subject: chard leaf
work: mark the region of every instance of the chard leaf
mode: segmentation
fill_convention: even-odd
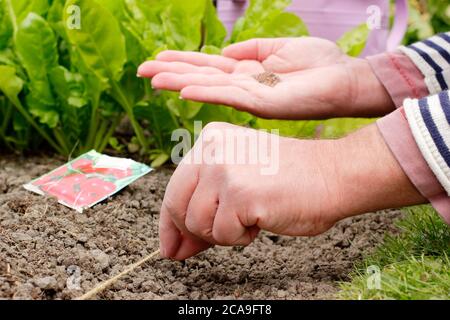
[[[58,55],[56,38],[49,24],[40,16],[34,13],[29,13],[20,25],[15,38],[15,43],[16,51],[30,80],[29,87],[31,92],[27,97],[28,104],[30,112],[39,118],[42,123],[49,125],[53,129],[58,123],[58,112],[55,110],[56,104],[50,85],[48,72],[58,65]]]
[[[347,32],[337,41],[337,45],[340,47],[343,52],[351,56],[355,57],[360,55],[364,49],[366,45],[370,32],[369,28],[368,28],[366,23],[365,23]]]
[[[222,47],[225,39],[227,35],[227,31],[225,27],[218,17],[217,14],[216,9],[211,1],[207,0],[205,8],[205,14],[203,19],[203,23],[202,27],[203,31],[203,37],[202,46],[209,46]]]
[[[65,31],[65,24],[63,18],[63,13],[66,0],[53,0],[53,2],[50,8],[47,16],[47,20],[48,22],[58,35],[62,38],[66,40],[67,38]]]
[[[122,33],[118,22],[111,13],[105,8],[92,0],[68,0],[64,12],[64,20],[70,19],[66,9],[72,5],[78,6],[81,11],[81,29],[69,29],[66,25],[66,32],[70,42],[77,52],[85,67],[99,79],[100,79],[105,86],[112,81],[119,81],[122,76],[124,65],[126,61],[126,56],[125,39]]]
[[[9,66],[0,65],[0,89],[7,98],[13,102],[18,99],[18,94],[22,91],[24,83],[23,80],[16,75],[16,68]]]
[[[281,0],[277,1],[269,0],[250,0],[250,4],[246,11],[245,15],[239,19],[236,23],[231,37],[231,41],[234,42],[238,41],[240,33],[246,30],[256,28],[265,22],[268,17],[272,17],[283,12],[291,3],[291,0]]]
[[[61,103],[61,104],[75,108],[79,108],[83,107],[87,105],[87,101],[85,97],[85,84],[83,79],[81,75],[77,73],[73,73],[61,66],[53,68],[50,72],[50,79],[53,89]]]
[[[206,6],[206,0],[193,0],[189,1],[181,0],[173,0],[171,3],[162,14],[162,21],[166,39],[169,48],[174,49],[190,51],[197,51],[202,45],[202,22]]]
[[[262,23],[250,29],[244,31],[239,34],[237,41],[243,41],[253,38],[284,37],[296,37],[308,35],[308,31],[306,26],[302,20],[299,17],[292,13],[285,12],[281,13],[276,12],[266,18]]]
[[[124,27],[145,50],[145,57],[150,56],[153,51],[164,45],[164,31],[162,27],[161,13],[169,6],[170,2],[167,0],[125,0],[127,16],[123,23]]]
[[[11,1],[12,7],[18,23],[19,23],[27,17],[29,13],[33,12],[44,17],[48,11],[50,7],[48,0],[8,0]]]
[[[0,50],[2,50],[10,46],[12,35],[13,37],[14,30],[9,11],[6,5],[6,4],[5,0],[0,0]]]
[[[213,46],[211,45],[206,45],[202,47],[200,51],[203,53],[219,55],[221,54],[222,50],[220,47]]]
[[[272,130],[279,130],[279,134],[282,136],[299,138],[302,137],[313,137],[315,133],[317,125],[318,125],[317,121],[302,121],[280,120],[272,120],[257,118],[254,125],[257,129]]]
[[[62,66],[59,66],[51,70],[50,75],[50,79],[54,90],[61,106],[61,121],[63,129],[70,141],[74,144],[81,137],[86,136],[88,130],[87,128],[89,112],[88,108],[86,108],[88,102],[86,98],[86,85],[83,78],[80,74],[71,72]]]
[[[132,62],[136,67],[145,60],[147,54],[144,53],[144,44],[141,36],[145,33],[145,29],[138,25],[137,20],[130,16],[128,9],[125,5],[125,0],[109,1],[111,0],[97,0],[97,2],[109,11],[116,19],[121,27],[123,34],[125,38],[127,57],[128,62]],[[135,5],[135,0],[131,2]]]

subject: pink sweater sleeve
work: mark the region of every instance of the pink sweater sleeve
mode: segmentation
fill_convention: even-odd
[[[378,120],[377,125],[390,149],[405,173],[413,184],[422,195],[429,200],[432,205],[442,217],[446,223],[450,225],[450,198],[434,174],[429,167],[417,145],[412,133],[403,108],[400,108],[387,116]]]
[[[423,75],[413,62],[405,55],[399,51],[396,52],[386,53],[373,56],[367,58],[374,72],[378,78],[384,85],[397,107],[401,107],[405,98],[420,98],[428,96],[429,92],[425,83],[425,79]]]
[[[432,205],[440,214],[446,223],[450,225],[450,199],[424,158],[415,140],[402,107],[404,99],[409,98],[421,98],[429,95],[424,76],[410,59],[405,55],[399,52],[381,54],[367,58],[375,73],[391,96],[398,109],[392,113],[377,121],[377,125],[390,149],[402,168],[413,184],[422,195],[429,200]]]

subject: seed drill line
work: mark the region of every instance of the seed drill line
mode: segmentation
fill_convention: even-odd
[[[101,283],[96,287],[92,289],[83,295],[75,299],[76,300],[88,300],[92,298],[103,291],[124,276],[135,270],[137,268],[150,260],[156,256],[159,255],[160,251],[159,248],[158,250],[152,253],[146,257],[139,261],[135,263],[128,266],[125,270],[113,277]]]

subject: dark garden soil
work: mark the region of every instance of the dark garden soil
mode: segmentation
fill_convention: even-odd
[[[0,154],[0,299],[71,299],[79,296],[99,283],[122,271],[126,266],[139,260],[158,248],[158,228],[159,210],[165,187],[171,174],[171,169],[158,170],[142,178],[111,199],[80,214],[57,203],[52,199],[42,197],[23,190],[22,185],[63,163],[62,159],[43,157],[22,158]],[[253,244],[245,248],[214,248],[183,263],[156,259],[145,264],[97,297],[103,299],[175,299],[179,298],[200,299],[212,298],[251,299],[309,299],[332,298],[338,289],[338,282],[346,280],[355,263],[381,242],[386,231],[395,232],[392,221],[401,215],[397,210],[375,214],[371,214],[343,221],[324,235],[314,238],[291,238],[262,233]]]

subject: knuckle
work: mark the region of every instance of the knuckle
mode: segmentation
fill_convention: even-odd
[[[188,212],[187,217],[186,215],[185,225],[187,230],[196,236],[201,238],[202,239],[207,240],[212,239],[212,228],[209,228],[199,223],[199,219],[192,212]]]
[[[233,240],[228,232],[224,232],[216,228],[212,230],[212,236],[216,242],[220,244],[221,245],[230,246],[228,245],[233,245]]]

